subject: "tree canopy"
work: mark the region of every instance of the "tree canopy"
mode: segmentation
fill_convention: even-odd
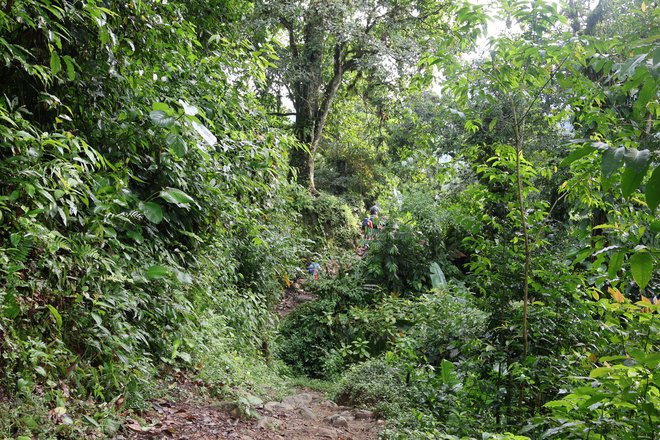
[[[164,401],[214,407],[205,400],[219,398],[218,417],[245,416],[243,424],[228,423],[237,434],[259,416],[267,429],[274,402],[300,384],[322,388],[337,404],[371,408],[383,439],[657,439],[660,422],[660,342],[658,329],[660,164],[660,10],[656,2],[612,0],[591,2],[502,1],[489,6],[433,0],[212,0],[104,0],[8,0],[0,6],[0,432],[2,438],[129,438],[166,429]],[[351,419],[335,429],[351,436]],[[209,426],[186,418],[204,436]]]

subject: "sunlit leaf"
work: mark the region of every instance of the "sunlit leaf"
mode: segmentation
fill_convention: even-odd
[[[620,147],[618,148],[611,148],[607,150],[603,153],[602,161],[601,163],[602,173],[605,178],[608,178],[616,171],[623,161],[623,159],[625,152],[625,147]]]
[[[58,328],[61,328],[63,323],[62,318],[60,314],[57,310],[56,308],[49,304],[48,303],[47,307],[54,318]]]
[[[165,111],[159,110],[154,110],[150,112],[150,117],[153,122],[157,125],[163,127],[168,127],[172,126],[174,122],[174,118],[168,115]]]
[[[162,209],[160,205],[154,202],[145,202],[140,204],[140,210],[150,222],[156,224],[160,223],[163,219],[163,213]]]
[[[188,209],[191,204],[196,204],[194,199],[190,196],[181,190],[174,188],[166,188],[160,192],[160,196],[165,200],[170,203],[174,204],[180,207]]]
[[[625,302],[625,297],[617,288],[610,286],[609,288],[608,286],[608,291],[612,297],[616,302],[621,303]]]
[[[182,106],[184,110],[184,113],[189,116],[194,116],[198,114],[199,113],[198,109],[194,106],[187,104],[185,101],[179,100],[179,102]]]
[[[634,280],[641,290],[645,289],[651,279],[653,272],[653,258],[651,254],[644,250],[640,250],[631,256],[630,260],[631,270]]]
[[[616,278],[618,272],[621,268],[623,264],[625,256],[624,252],[614,252],[610,258],[608,269],[608,274],[611,279]]]
[[[154,265],[149,267],[145,273],[145,277],[150,280],[155,280],[164,278],[168,276],[171,270],[166,266],[160,265]]]
[[[203,125],[198,122],[193,120],[192,125],[197,132],[206,142],[209,146],[213,146],[217,143],[217,139],[210,130]]]
[[[63,57],[63,58],[65,62],[68,79],[72,81],[75,79],[75,72],[74,63],[73,59],[69,56],[67,55]]]
[[[50,66],[52,74],[55,75],[61,70],[61,61],[59,56],[56,52],[52,51],[50,57]]]

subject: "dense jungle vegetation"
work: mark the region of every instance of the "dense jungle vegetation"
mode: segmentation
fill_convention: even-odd
[[[427,0],[3,0],[0,11],[0,438],[112,438],[123,433],[126,414],[139,414],[154,397],[168,393],[167,378],[185,377],[203,384],[212,394],[250,406],[249,396],[287,387],[294,381],[321,384],[338,403],[369,407],[385,418],[384,439],[660,439],[660,325],[658,321],[660,205],[660,8],[655,0],[496,1],[491,4]],[[279,320],[274,308],[293,281],[318,297]],[[381,207],[381,228],[369,242],[360,235],[360,222],[374,203]],[[319,281],[304,280],[307,265],[318,258],[322,268]],[[366,243],[370,246],[362,257],[354,250]]]

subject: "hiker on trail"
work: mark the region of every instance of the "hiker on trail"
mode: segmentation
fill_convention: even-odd
[[[318,280],[318,276],[320,269],[320,265],[317,261],[313,261],[308,265],[308,270],[310,274],[313,278],[314,280]]]
[[[373,218],[371,217],[365,217],[362,222],[362,229],[364,238],[368,240],[371,239],[373,228]]]

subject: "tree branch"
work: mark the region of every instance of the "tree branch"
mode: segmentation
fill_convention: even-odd
[[[333,76],[332,78],[326,87],[321,105],[318,112],[314,129],[314,133],[310,147],[310,151],[314,151],[319,141],[333,100],[340,86],[344,71],[344,67],[346,63],[342,62],[342,52],[345,44],[336,44],[334,50],[334,57]]]
[[[284,17],[280,17],[280,21],[283,27],[288,30],[289,41],[289,45],[290,45],[293,58],[299,59],[299,52],[295,36],[293,23],[292,23]]]

